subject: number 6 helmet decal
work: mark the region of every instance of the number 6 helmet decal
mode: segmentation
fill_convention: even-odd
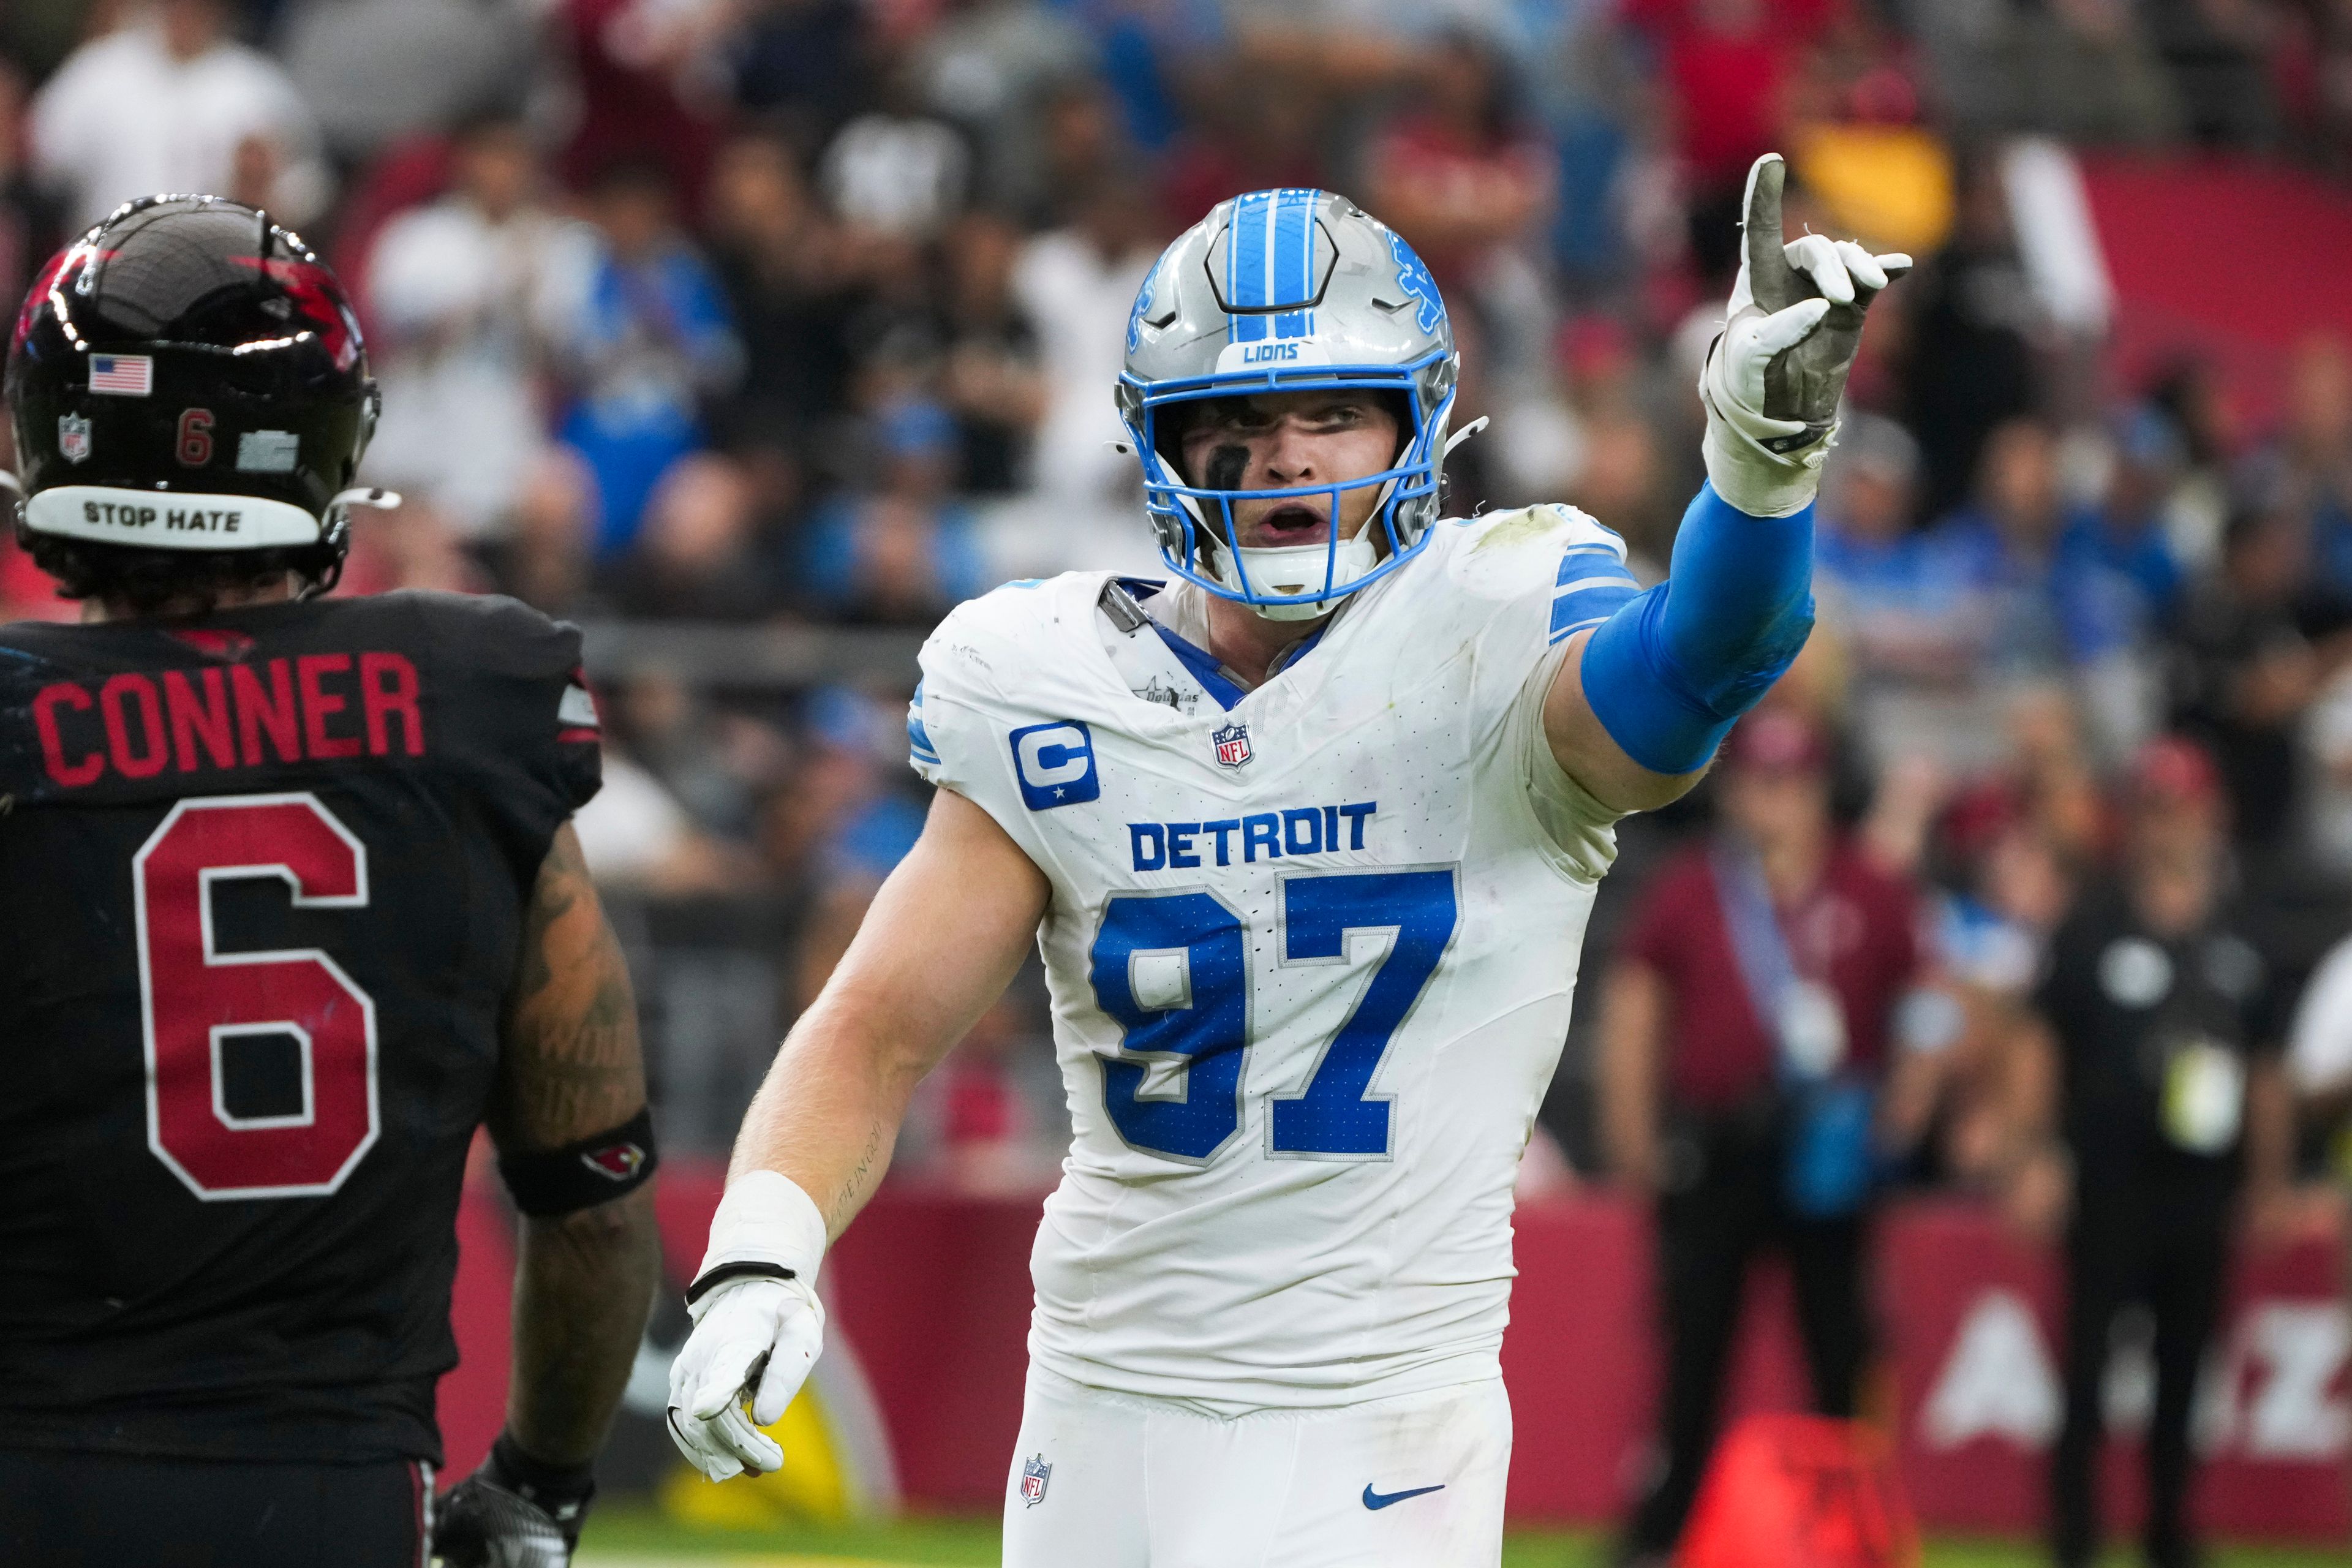
[[[314,583],[331,581],[344,552],[358,466],[374,427],[379,400],[354,313],[340,282],[301,239],[254,208],[214,196],[153,196],[128,204],[48,261],[18,311],[5,377],[24,495],[16,522],[22,532],[88,544],[179,552],[293,551]]]

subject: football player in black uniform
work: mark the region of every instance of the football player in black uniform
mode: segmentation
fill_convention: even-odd
[[[297,237],[234,202],[174,196],[131,204],[51,261],[22,306],[5,372],[21,476],[17,540],[84,609],[81,624],[0,627],[0,1563],[415,1568],[436,1546],[450,1563],[562,1564],[593,1488],[589,1468],[625,1384],[657,1273],[644,1080],[630,985],[567,819],[598,787],[597,719],[581,679],[578,633],[509,600],[425,594],[323,600],[339,570],[377,394],[341,285]],[[521,1215],[508,1426],[482,1469],[436,1504],[436,1380],[457,1361],[449,1321],[457,1205],[474,1129],[487,1122]]]

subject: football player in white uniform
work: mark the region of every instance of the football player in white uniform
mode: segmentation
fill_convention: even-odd
[[[1341,196],[1312,190],[1258,191],[1223,203],[1167,249],[1134,305],[1118,396],[1171,582],[1080,574],[1003,587],[956,610],[929,640],[908,727],[915,767],[939,788],[922,840],[887,881],[824,992],[791,1033],[746,1120],[690,1306],[697,1326],[673,1368],[670,1428],[712,1479],[782,1462],[767,1436],[819,1350],[819,1259],[879,1181],[910,1090],[1012,977],[1033,940],[1044,953],[1075,1139],[1035,1240],[1030,1384],[1005,1497],[1004,1562],[1021,1568],[1495,1563],[1511,1429],[1497,1360],[1508,1308],[1513,1175],[1566,1032],[1583,926],[1620,817],[1687,791],[1729,725],[1792,659],[1811,626],[1811,499],[1869,299],[1909,263],[1812,236],[1781,244],[1780,160],[1765,158],[1749,178],[1747,263],[1703,377],[1709,479],[1683,523],[1668,583],[1641,592],[1614,534],[1564,506],[1440,521],[1440,479],[1458,361],[1438,289],[1406,242]]]

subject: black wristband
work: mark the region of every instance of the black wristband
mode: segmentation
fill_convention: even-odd
[[[686,1303],[690,1307],[718,1285],[740,1278],[764,1278],[788,1280],[797,1277],[795,1270],[781,1265],[759,1260],[747,1260],[722,1264],[707,1270],[693,1280],[685,1297]]]
[[[502,1430],[482,1468],[487,1479],[544,1510],[574,1543],[596,1489],[592,1465],[567,1467],[550,1465],[530,1456]]]
[[[617,1127],[556,1150],[501,1154],[498,1168],[517,1206],[525,1215],[551,1218],[607,1202],[635,1190],[651,1177],[658,1163],[649,1108]]]

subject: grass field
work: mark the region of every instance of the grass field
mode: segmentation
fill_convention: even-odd
[[[583,1568],[695,1568],[718,1563],[761,1568],[979,1568],[997,1563],[995,1520],[915,1519],[887,1526],[810,1529],[772,1532],[704,1531],[680,1527],[646,1508],[602,1510],[593,1518],[577,1560]],[[1592,1533],[1528,1531],[1515,1532],[1504,1550],[1504,1568],[1601,1568],[1606,1559],[1603,1537]],[[1925,1568],[2037,1568],[2047,1560],[2035,1547],[2013,1542],[1938,1541],[1927,1546]],[[2352,1558],[2343,1548],[2301,1550],[2240,1547],[2217,1550],[2211,1568],[2343,1568]],[[2118,1568],[2138,1560],[2119,1551],[2109,1561]]]

